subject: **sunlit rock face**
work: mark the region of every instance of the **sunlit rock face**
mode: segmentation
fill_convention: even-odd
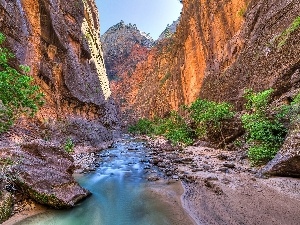
[[[227,1],[225,2],[213,1],[209,4],[204,1],[196,0],[191,1],[183,1],[183,10],[175,34],[168,35],[168,38],[158,41],[157,45],[151,50],[146,60],[139,63],[136,67],[135,71],[131,74],[130,83],[126,81],[126,86],[130,85],[131,92],[124,96],[124,101],[129,103],[127,108],[121,110],[126,114],[133,115],[131,119],[138,117],[149,117],[157,115],[161,116],[173,109],[178,109],[181,104],[189,104],[199,97],[202,88],[204,77],[208,75],[211,69],[217,67],[220,69],[224,69],[234,62],[243,44],[239,37],[244,18],[239,12],[246,9],[247,1]]]
[[[98,20],[98,13],[94,0],[83,1],[79,0],[69,1],[24,0],[10,1],[0,0],[0,29],[7,37],[6,45],[16,55],[15,64],[27,64],[32,68],[30,73],[34,78],[36,83],[40,85],[46,96],[46,104],[39,112],[37,117],[40,121],[59,120],[66,121],[66,124],[79,124],[77,132],[83,142],[97,142],[112,140],[114,131],[118,129],[118,119],[105,70],[100,39],[100,28]],[[94,134],[83,138],[86,127],[93,127],[97,128]]]
[[[262,90],[272,87],[276,90],[275,94],[278,98],[299,86],[299,80],[295,79],[299,65],[299,28],[289,35],[284,45],[279,48],[280,36],[291,24],[299,14],[299,1],[284,1],[274,0],[270,1],[244,0],[214,1],[192,0],[183,2],[183,10],[175,34],[161,42],[152,48],[146,60],[142,61],[137,65],[135,70],[131,75],[130,82],[126,80],[126,84],[130,84],[131,91],[124,96],[124,101],[129,103],[125,111],[131,113],[132,118],[142,117],[161,116],[173,109],[177,109],[184,104],[188,105],[199,97],[220,101],[227,101],[233,103],[238,109],[242,108],[243,101],[242,96],[246,88],[252,88],[256,90]]]

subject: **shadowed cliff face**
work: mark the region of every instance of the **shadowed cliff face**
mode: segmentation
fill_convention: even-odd
[[[97,135],[99,141],[106,141],[112,139],[112,130],[118,127],[117,114],[113,103],[104,65],[100,39],[100,30],[98,19],[98,12],[94,1],[90,0],[84,1],[79,0],[69,1],[24,0],[10,1],[0,0],[0,29],[7,37],[6,45],[16,56],[14,64],[27,64],[32,68],[30,73],[41,87],[46,96],[46,104],[38,113],[37,118],[41,121],[63,119],[71,123],[80,124],[77,131],[79,138],[83,135],[85,127],[97,126],[101,132],[96,132],[92,140],[85,139],[94,143]]]

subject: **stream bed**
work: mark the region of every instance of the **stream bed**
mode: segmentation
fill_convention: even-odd
[[[113,147],[99,153],[100,161],[100,167],[93,172],[85,174],[75,175],[76,179],[82,186],[90,191],[92,195],[72,209],[66,210],[53,210],[30,217],[16,224],[19,225],[158,225],[193,224],[184,211],[181,206],[177,207],[182,209],[176,210],[172,204],[166,203],[161,196],[151,189],[151,185],[156,185],[155,182],[150,182],[146,179],[149,173],[157,173],[156,169],[149,164],[147,158],[147,152],[148,150],[143,142],[134,139],[126,135],[121,141],[115,143]],[[176,205],[181,205],[180,199],[178,203],[175,198]],[[166,195],[172,195],[173,190]]]

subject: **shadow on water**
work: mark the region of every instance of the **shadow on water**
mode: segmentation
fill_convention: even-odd
[[[174,213],[156,196],[146,188],[146,183],[144,167],[149,165],[141,162],[147,151],[143,143],[126,137],[123,141],[117,142],[113,148],[100,153],[102,160],[101,165],[95,172],[82,175],[76,175],[77,181],[84,187],[92,192],[92,196],[79,204],[74,208],[69,210],[55,211],[51,211],[28,218],[16,224],[19,225],[31,225],[35,224],[44,225],[135,225],[165,225],[182,224],[177,218],[175,222]]]

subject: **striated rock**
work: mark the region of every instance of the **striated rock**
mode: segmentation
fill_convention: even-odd
[[[13,168],[12,176],[14,177],[14,181],[21,190],[31,198],[40,203],[55,208],[66,208],[74,206],[79,201],[91,194],[86,190],[79,186],[72,176],[75,166],[74,168],[73,158],[69,155],[56,144],[38,140],[31,142],[22,144],[20,148],[13,148],[9,151],[18,162]]]
[[[0,223],[1,223],[8,219],[11,215],[13,207],[13,198],[11,194],[5,191],[1,192],[0,193]]]
[[[278,153],[273,160],[272,160],[260,171],[259,172],[260,174],[269,175],[290,176],[293,177],[300,177],[300,124],[300,120],[298,119],[293,125],[290,130],[288,135],[281,149]]]
[[[240,10],[245,8],[248,1],[244,0],[216,1],[207,2],[200,0],[193,0],[191,1],[183,1],[183,10],[175,33],[171,37],[160,42],[151,50],[146,60],[139,63],[131,77],[131,93],[125,97],[133,116],[142,117],[163,116],[171,110],[176,110],[183,104],[189,104],[199,97],[203,82],[207,70],[214,66],[222,67],[222,62],[228,65],[235,60],[236,54],[240,52],[240,47],[234,50],[234,46],[242,44],[237,37],[239,33],[245,17],[237,15]]]
[[[13,65],[26,64],[31,67],[30,75],[34,77],[35,82],[40,86],[45,95],[46,104],[38,113],[37,118],[39,122],[43,124],[48,121],[63,121],[67,123],[80,124],[79,140],[85,130],[93,129],[101,131],[102,135],[97,132],[91,135],[87,135],[85,142],[89,144],[111,140],[118,132],[119,123],[115,106],[112,99],[108,79],[106,75],[100,38],[100,29],[96,5],[93,0],[64,2],[56,0],[51,1],[41,0],[28,0],[6,1],[0,0],[0,30],[7,38],[6,45],[16,56]],[[76,134],[73,139],[76,140]]]

